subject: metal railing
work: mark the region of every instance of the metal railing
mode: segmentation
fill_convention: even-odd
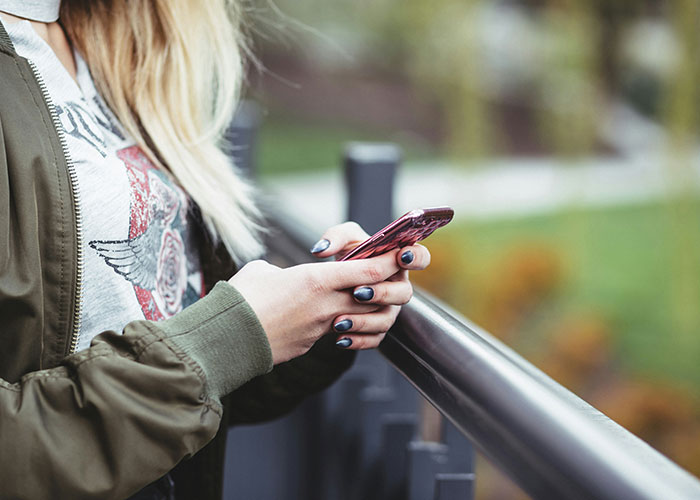
[[[554,381],[499,341],[424,292],[416,291],[413,299],[403,309],[396,324],[380,347],[381,352],[405,378],[487,456],[533,498],[582,499],[700,499],[700,481],[622,427]],[[299,225],[280,215],[277,226],[289,236],[286,249],[275,247],[274,252],[289,252],[293,243],[300,255],[306,251],[311,240],[298,232]]]
[[[490,335],[429,297],[419,293],[403,311],[396,326],[382,345],[382,352],[420,391],[494,462],[534,498],[586,499],[591,498],[618,499],[663,499],[700,498],[700,482],[631,433],[561,386]]]
[[[286,421],[264,429],[249,441],[259,450],[261,437],[273,433],[294,435],[295,448],[284,451],[278,447],[274,453],[286,454],[285,467],[293,467],[297,483],[281,499],[367,500],[372,499],[442,500],[467,499],[474,495],[473,455],[471,442],[534,499],[700,499],[700,481],[550,378],[486,332],[425,293],[418,290],[377,352],[363,353],[350,373],[325,395],[312,400]],[[387,205],[399,156],[387,146],[355,145],[346,152],[345,165],[349,191],[349,215],[371,230],[381,227],[391,215]],[[270,258],[283,266],[310,261],[308,250],[319,234],[294,221],[278,206],[269,209],[271,227]],[[415,391],[395,374],[399,373],[451,422],[440,432],[443,443],[421,440],[419,409]],[[373,200],[380,200],[384,207],[371,207]]]

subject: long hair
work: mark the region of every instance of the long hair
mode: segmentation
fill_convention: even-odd
[[[60,18],[72,42],[85,59],[97,88],[125,129],[155,164],[170,172],[198,205],[208,229],[216,239],[220,238],[237,262],[257,256],[263,251],[260,239],[260,213],[253,200],[253,189],[236,171],[228,156],[222,149],[221,140],[235,110],[243,77],[245,44],[240,28],[240,13],[232,0],[63,0]]]

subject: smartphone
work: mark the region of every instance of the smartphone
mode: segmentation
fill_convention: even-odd
[[[360,244],[340,259],[342,261],[367,258],[382,254],[393,249],[412,245],[426,238],[437,229],[446,225],[453,219],[454,211],[449,207],[430,208],[416,209],[408,212],[388,225]]]

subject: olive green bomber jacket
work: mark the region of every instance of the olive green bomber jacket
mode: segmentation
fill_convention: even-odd
[[[214,287],[206,297],[166,322],[135,321],[125,326],[123,333],[105,332],[96,337],[91,348],[74,354],[72,346],[77,327],[80,280],[78,222],[71,170],[41,86],[30,64],[16,54],[0,23],[0,458],[0,498],[101,498],[125,498],[197,452],[216,435],[216,440],[194,459],[180,463],[176,477],[185,478],[191,484],[177,484],[178,490],[199,492],[197,498],[216,498],[220,493],[220,471],[225,429],[218,430],[223,417],[225,423],[258,421],[276,416],[292,408],[304,395],[329,385],[352,361],[352,354],[337,350],[326,338],[304,356],[273,368],[265,334],[253,312],[237,291],[224,282]],[[231,260],[210,248],[203,266],[209,289],[216,280],[229,278],[233,268]],[[193,484],[194,478],[205,479],[214,484]],[[232,391],[225,401],[226,411],[218,398]]]

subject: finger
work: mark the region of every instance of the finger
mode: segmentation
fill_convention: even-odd
[[[356,287],[353,291],[353,297],[358,303],[365,304],[396,305],[401,305],[406,303],[411,299],[413,292],[411,283],[407,280],[400,280],[392,281],[393,276],[387,281],[373,285]]]
[[[335,311],[341,311],[346,314],[361,315],[361,314],[374,313],[385,306],[381,304],[364,303],[355,299],[352,294],[347,290],[340,290],[333,293],[337,294],[336,300],[329,302],[328,307]]]
[[[355,334],[341,335],[336,342],[336,346],[339,348],[351,350],[360,350],[377,348],[385,337],[386,333],[377,334],[359,335]]]
[[[407,270],[401,270],[386,280],[389,281],[408,281],[409,279],[409,271]]]
[[[351,221],[334,226],[326,230],[319,241],[310,250],[313,255],[320,257],[329,257],[345,250],[349,247],[352,248],[370,236],[356,223]]]
[[[414,246],[403,247],[397,254],[397,262],[400,267],[407,270],[421,270],[426,268],[430,263],[431,258],[430,253],[427,248],[421,245],[412,245]]]
[[[337,262],[326,262],[315,264],[318,276],[318,281],[326,281],[334,290],[352,289],[361,285],[372,285],[386,280],[401,270],[398,264],[397,249],[379,256],[365,259]]]
[[[394,323],[400,310],[399,306],[394,305],[390,306],[386,306],[374,313],[362,314],[344,314],[337,317],[333,323],[333,329],[335,332],[344,335],[353,333],[368,334],[375,334],[384,333],[388,331]]]

